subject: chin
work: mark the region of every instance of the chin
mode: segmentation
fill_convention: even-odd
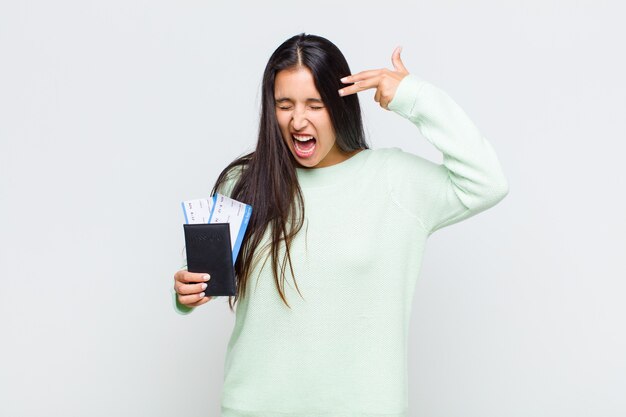
[[[307,168],[315,168],[319,163],[319,161],[309,161],[311,160],[302,161],[296,157],[294,157],[296,161],[296,162],[300,167]]]

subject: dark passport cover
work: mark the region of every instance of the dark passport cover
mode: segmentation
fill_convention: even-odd
[[[230,237],[230,223],[212,223],[210,224],[183,224],[184,228],[187,263],[187,271],[192,272],[208,273],[211,277],[207,284],[205,294],[209,296],[236,296],[236,286]]]

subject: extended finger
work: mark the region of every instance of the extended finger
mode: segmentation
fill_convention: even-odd
[[[340,81],[347,83],[353,83],[357,81],[362,81],[376,76],[380,74],[385,69],[378,69],[374,70],[367,70],[354,74],[343,77]]]
[[[338,91],[340,96],[345,96],[359,92],[367,89],[377,87],[380,77],[381,76],[374,76],[376,77],[371,77],[363,80],[359,80],[355,82],[352,86],[345,87],[339,90]]]
[[[400,72],[407,73],[408,73],[408,71],[404,65],[401,59],[400,54],[402,50],[402,46],[398,46],[394,51],[392,54],[392,63],[395,69]]]

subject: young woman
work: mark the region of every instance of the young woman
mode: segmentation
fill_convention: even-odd
[[[411,303],[426,240],[435,231],[479,213],[501,201],[509,191],[495,151],[464,112],[444,91],[408,72],[401,60],[399,47],[392,54],[393,69],[374,69],[353,74],[340,50],[326,38],[302,33],[285,41],[270,57],[263,76],[261,117],[256,150],[235,160],[223,170],[212,189],[253,206],[253,212],[235,268],[238,282],[236,321],[227,349],[221,407],[222,417],[335,417],[339,416],[404,417],[408,415],[407,350]],[[364,137],[358,92],[374,88],[376,103],[411,121],[428,141],[444,154],[442,165],[396,148],[370,149]],[[210,300],[204,295],[205,275],[181,270],[174,275],[177,310],[186,313]]]

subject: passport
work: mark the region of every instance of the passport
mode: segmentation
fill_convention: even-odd
[[[192,272],[207,273],[212,277],[207,283],[206,296],[236,296],[236,283],[234,267],[252,212],[252,207],[216,192],[212,197],[185,201],[181,203],[185,222],[184,227],[186,260],[187,271]]]
[[[252,213],[251,206],[228,197],[219,193],[216,193],[209,198],[190,200],[184,201],[181,203],[186,224],[209,223],[229,223],[230,227],[230,234],[231,246],[233,257],[232,261],[234,266]]]
[[[230,223],[208,223],[206,224],[183,224],[184,229],[187,263],[187,270],[191,272],[208,273],[211,277],[204,292],[208,296],[236,296],[236,284],[234,266],[232,262],[232,254],[230,236]]]

